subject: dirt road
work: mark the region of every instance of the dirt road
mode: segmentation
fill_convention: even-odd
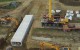
[[[35,27],[36,28],[41,25],[40,23],[40,19],[43,14],[44,14],[46,8],[47,10],[48,8],[48,0],[24,0],[26,1],[19,0],[23,2],[21,6],[20,6],[16,9],[8,13],[9,14],[13,17],[14,17],[20,20],[20,16],[22,18],[25,16],[23,15],[29,14],[34,15],[34,19],[35,19],[29,34],[28,38],[26,37],[27,42],[26,40],[25,42],[27,46],[26,48],[33,48],[39,46],[39,42],[38,44],[39,41],[32,40],[32,31]],[[61,3],[57,2],[59,1],[54,0],[53,5],[54,6],[53,9],[57,9],[58,8],[66,10],[67,9],[71,9],[74,7],[71,8],[71,6],[66,6]],[[21,49],[14,49],[17,50],[23,50]],[[80,8],[77,9],[76,7],[74,8],[78,10]],[[65,9],[65,7],[66,7],[66,8]],[[75,9],[73,9],[73,10],[74,10]],[[34,42],[34,43],[33,44],[33,42]],[[35,46],[34,47],[34,45],[35,45]]]

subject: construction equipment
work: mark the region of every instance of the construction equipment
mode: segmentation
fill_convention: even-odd
[[[49,13],[47,14],[48,16],[48,18],[45,14],[42,18],[41,21],[43,28],[45,26],[49,27],[52,26],[50,27],[57,26],[58,24],[59,27],[65,25],[63,24],[67,24],[69,21],[67,20],[69,19],[61,16],[60,15],[59,13],[61,12],[57,12],[54,14],[52,14],[52,0],[49,0]]]
[[[18,23],[17,19],[13,18],[6,18],[6,20],[10,20],[16,23],[16,25],[17,27],[19,23]]]
[[[56,50],[70,50],[70,48],[68,47],[62,47],[58,45],[54,44],[52,44],[45,42],[40,42],[40,44],[41,50],[46,50],[44,48],[46,47],[55,49]]]
[[[11,21],[15,22],[17,27],[19,23],[18,23],[17,19],[9,17],[3,17],[5,18],[0,18],[0,23],[2,24],[6,24],[10,22]]]

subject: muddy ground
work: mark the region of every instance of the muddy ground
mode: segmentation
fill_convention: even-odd
[[[32,33],[30,33],[27,40],[27,43],[26,43],[28,48],[30,47],[31,48],[41,47],[39,46],[39,42],[42,42],[40,40],[35,40],[32,37],[34,36],[34,37],[46,37],[46,38],[51,38],[52,39],[52,42],[49,43],[58,43],[58,44],[64,45],[64,46],[66,45],[68,46],[71,47],[71,50],[75,50],[78,49],[78,47],[80,47],[79,43],[80,44],[79,40],[80,41],[80,37],[79,36],[80,35],[79,33],[79,31],[75,31],[74,30],[70,32],[64,32],[60,30],[53,30],[53,29],[42,29],[42,28],[40,28],[41,26],[40,20],[42,20],[40,19],[44,13],[45,11],[45,9],[48,9],[48,2],[46,1],[46,6],[45,6],[47,8],[43,9],[44,10],[43,13],[41,13],[41,16],[36,16],[36,20],[34,22],[32,27],[33,27],[31,30]],[[54,2],[53,2],[53,9],[61,9],[61,10],[80,10],[79,8],[80,8],[79,6],[74,7],[74,6],[67,6],[63,4],[58,2],[58,0],[54,0]],[[33,42],[35,42],[33,43]],[[32,44],[34,44],[32,45]],[[38,14],[37,14],[38,15]],[[32,42],[31,42],[32,41]],[[46,41],[45,41],[46,42]],[[35,45],[35,46],[34,46]]]
[[[25,0],[27,1],[22,0],[24,1],[20,0],[18,1],[23,2],[21,3],[23,4],[14,10],[7,13],[9,14],[13,17],[18,18],[16,19],[22,20],[19,18],[23,18],[26,14],[33,14],[34,16],[34,21],[30,31],[28,37],[25,38],[25,42],[26,44],[25,48],[40,48],[39,43],[40,42],[42,41],[38,40],[32,39],[32,36],[37,37],[45,37],[50,38],[53,40],[49,42],[49,41],[47,42],[54,44],[52,43],[57,43],[63,45],[69,45],[69,48],[70,46],[72,50],[77,50],[78,48],[79,46],[80,48],[80,41],[79,43],[80,39],[79,35],[80,35],[79,33],[80,31],[65,32],[64,32],[60,30],[46,29],[42,29],[41,26],[41,22],[40,24],[41,18],[43,15],[46,9],[48,9],[48,0],[34,0],[34,3],[33,0]],[[59,2],[57,1],[59,0],[54,0],[53,3],[53,9],[58,9],[65,10],[69,9],[70,10],[80,10],[80,6],[74,6],[76,7],[72,6],[67,6]],[[22,50],[24,49],[18,48],[14,48],[14,50]]]

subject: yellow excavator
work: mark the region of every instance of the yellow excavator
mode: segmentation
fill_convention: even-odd
[[[49,0],[49,10],[48,17],[45,16],[47,15],[43,16],[43,18],[41,20],[42,26],[51,26],[49,25],[53,26],[57,24],[63,25],[69,22],[68,20],[69,19],[64,17],[52,15],[52,0]],[[56,12],[55,14],[57,14]],[[58,13],[58,15],[59,15],[59,14]]]
[[[45,50],[45,47],[57,50],[70,50],[70,48],[68,47],[60,47],[59,45],[47,43],[48,42],[40,42],[40,44],[41,50]]]
[[[15,22],[16,26],[20,25],[19,24],[17,19],[16,18],[12,18],[9,17],[5,19],[8,20]]]
[[[3,21],[10,21],[15,22],[16,28],[19,24],[17,20],[17,19],[11,17],[7,17],[7,19],[5,16],[4,18],[0,18],[1,23]]]

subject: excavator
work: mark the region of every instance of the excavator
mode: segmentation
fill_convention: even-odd
[[[16,25],[17,27],[19,23],[18,23],[17,19],[13,18],[9,18],[11,17],[5,19],[8,20],[12,21],[16,23]]]
[[[40,42],[40,44],[41,50],[45,50],[45,47],[50,48],[56,50],[70,50],[70,48],[68,47],[60,47],[59,45],[47,43],[48,42]]]
[[[42,26],[43,28],[44,26],[51,27],[49,26],[53,27],[59,25],[59,26],[63,26],[63,25],[68,23],[69,22],[68,18],[62,17],[57,13],[56,12],[53,16],[52,11],[52,0],[49,0],[49,9],[48,13],[49,11],[48,15],[47,13],[48,17],[45,15],[43,16],[41,20]],[[56,14],[58,15],[55,15]]]
[[[17,20],[17,19],[10,17],[2,17],[4,18],[0,18],[0,23],[3,24],[9,23],[10,21],[15,22],[16,28],[19,24]]]

